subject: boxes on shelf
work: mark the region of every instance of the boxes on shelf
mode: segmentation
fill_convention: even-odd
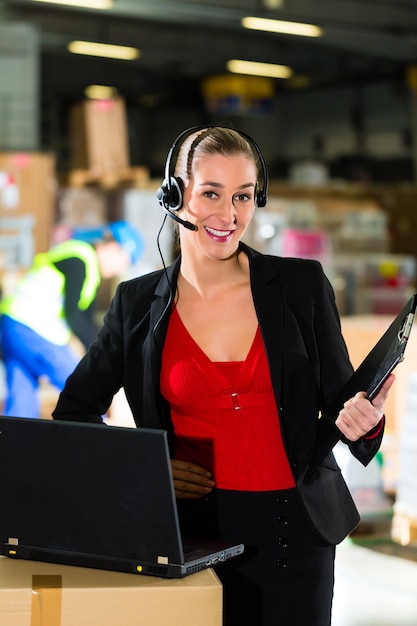
[[[391,251],[395,253],[416,255],[416,240],[417,218],[416,204],[417,202],[417,186],[413,184],[409,185],[403,184],[396,186],[382,186],[378,187],[374,190],[374,194],[387,216],[390,235]]]
[[[330,177],[328,166],[323,162],[312,160],[301,160],[294,163],[290,168],[289,176],[290,182],[297,185],[316,186],[325,185],[329,183]]]
[[[114,626],[119,623],[125,626],[136,626],[140,623],[155,626],[196,626],[222,626],[222,586],[211,568],[181,579],[167,580],[161,578],[28,561],[0,557],[0,623],[9,626],[92,626]]]
[[[367,254],[372,253],[388,253],[390,248],[389,234],[387,224],[387,217],[382,210],[372,205],[367,206],[365,203],[363,207],[355,210],[347,210],[338,216],[337,221],[335,216],[328,212],[323,215],[323,227],[332,231],[332,241],[335,252],[340,253],[363,253]]]
[[[129,272],[132,276],[141,274],[158,269],[162,266],[161,257],[156,244],[163,217],[163,213],[157,199],[157,191],[159,182],[155,181],[154,185],[145,189],[132,188],[119,190],[112,198],[112,205],[110,211],[110,221],[117,220],[126,220],[137,228],[144,240],[144,251],[138,262]],[[161,232],[159,238],[159,244],[165,262],[170,263],[173,257],[174,241],[173,231],[169,224]]]
[[[366,253],[356,254],[334,254],[334,274],[337,278],[338,284],[343,284],[343,302],[340,312],[345,315],[396,315],[402,308],[415,290],[416,272],[415,257],[395,254]]]
[[[414,289],[402,288],[379,287],[375,288],[363,289],[360,295],[362,300],[361,309],[363,311],[365,310],[371,314],[378,315],[394,315],[398,314],[414,291]]]
[[[71,165],[72,169],[88,170],[95,175],[101,175],[128,168],[130,164],[127,121],[125,101],[121,98],[105,100],[86,100],[73,106],[70,112],[70,139]]]
[[[295,257],[307,259],[314,259],[319,261],[324,264],[328,263],[330,255],[330,245],[329,238],[326,232],[319,230],[305,230],[289,228],[282,229],[282,248],[281,255],[287,257]]]
[[[73,229],[77,227],[90,227],[94,228],[107,223],[107,197],[103,190],[96,188],[72,188],[62,187],[58,195],[55,223],[52,230],[51,239],[51,245],[55,245],[69,239],[73,236]]]
[[[96,226],[104,224],[108,221],[107,214],[107,199],[104,191],[96,188],[62,188],[58,195],[57,212],[56,219],[58,223],[69,227],[78,226]]]
[[[325,230],[331,238],[333,253],[382,252],[390,252],[390,230],[389,219],[384,209],[371,191],[356,186],[319,186],[287,184],[270,181],[269,190],[269,199],[266,210],[275,210],[277,200],[279,200],[287,215],[287,220],[293,220],[294,213],[298,215],[300,206],[310,207],[307,217],[309,221],[302,224],[304,228],[308,226],[313,228]],[[313,208],[316,215],[314,224],[311,224],[310,215]],[[293,222],[290,226],[297,227]]]
[[[37,152],[25,153],[0,153],[0,214],[3,245],[12,255],[10,263],[17,265],[29,265],[34,253],[47,250],[50,245],[51,230],[54,219],[57,186],[56,182],[55,159],[52,155]],[[17,248],[12,251],[13,246]],[[4,238],[8,236],[9,240]]]

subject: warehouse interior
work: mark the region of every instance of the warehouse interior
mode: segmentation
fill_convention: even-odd
[[[145,240],[145,251],[127,278],[162,267],[156,240],[163,216],[155,194],[163,179],[167,153],[181,130],[197,125],[229,125],[252,135],[262,149],[269,171],[269,197],[266,207],[258,210],[245,240],[256,249],[266,253],[317,259],[322,263],[334,289],[344,335],[354,367],[358,366],[417,288],[417,5],[415,0],[116,0],[101,7],[38,0],[0,0],[0,296],[7,296],[30,266],[34,255],[69,237],[74,227],[94,228],[114,219],[127,219],[138,227]],[[365,471],[346,457],[342,443],[335,448],[336,457],[363,518],[356,532],[340,546],[337,563],[333,626],[409,626],[417,624],[417,332],[414,327],[387,404],[386,434],[378,457]],[[315,36],[262,31],[242,25],[247,17],[309,25],[316,29]],[[133,53],[129,60],[70,52],[74,41],[123,46]],[[133,423],[122,393],[113,402],[108,424],[129,426]],[[264,72],[281,71],[280,77],[231,70],[230,60],[267,64]],[[42,388],[42,417],[50,417],[58,392],[45,381]],[[107,309],[117,283],[104,280],[99,292],[99,317]],[[166,225],[159,238],[164,261],[171,261],[174,251],[172,232]],[[0,404],[5,386],[0,376]]]

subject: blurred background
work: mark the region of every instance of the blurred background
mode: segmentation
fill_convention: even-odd
[[[7,295],[32,263],[33,255],[68,237],[74,228],[95,227],[123,218],[137,225],[146,243],[144,253],[129,275],[136,275],[162,266],[155,240],[163,218],[155,193],[163,178],[166,155],[176,136],[188,126],[226,123],[253,136],[265,155],[270,177],[269,202],[257,212],[246,242],[267,253],[320,259],[332,283],[353,364],[357,367],[416,288],[417,222],[417,0],[83,0],[76,1],[0,0],[0,295]],[[417,334],[414,329],[387,408],[387,430],[379,459],[365,472],[337,449],[338,459],[364,518],[355,545],[413,565],[417,558]],[[417,623],[416,587],[405,617],[379,617],[374,623],[398,626]],[[130,417],[123,397],[115,399],[109,422],[128,426]],[[115,281],[103,281],[99,294],[99,311],[105,312],[115,288]],[[168,224],[161,234],[161,247],[166,263],[173,258],[172,232]],[[49,417],[57,394],[46,382],[43,388],[43,417]],[[342,608],[335,626],[371,625],[371,616],[357,622],[350,607],[351,622]]]

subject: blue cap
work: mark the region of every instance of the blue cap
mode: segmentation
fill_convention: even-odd
[[[136,263],[142,254],[144,249],[144,241],[138,230],[132,225],[125,221],[119,221],[117,222],[109,223],[107,227],[114,239],[129,255],[132,264]]]

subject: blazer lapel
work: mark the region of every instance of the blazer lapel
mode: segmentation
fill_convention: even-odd
[[[143,425],[150,427],[171,430],[169,415],[164,409],[164,403],[160,393],[160,376],[163,347],[168,325],[171,308],[174,298],[180,262],[178,258],[172,265],[167,268],[167,272],[163,274],[155,290],[155,296],[150,306],[149,330],[142,347],[143,355],[143,361],[145,365],[144,394],[144,406]]]
[[[272,383],[279,408],[282,402],[283,340],[283,320],[282,291],[279,279],[279,274],[273,264],[269,264],[265,257],[245,246],[244,248],[249,257],[250,265],[252,292],[255,306],[270,368]]]

